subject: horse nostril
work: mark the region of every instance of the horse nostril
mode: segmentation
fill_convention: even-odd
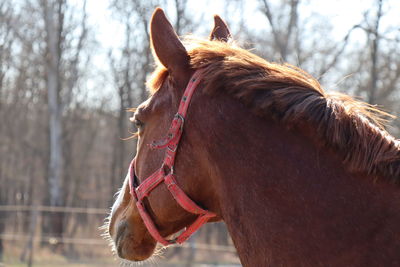
[[[120,238],[124,235],[126,230],[128,226],[126,221],[123,221],[119,222],[117,226],[117,230],[115,240],[116,244]]]
[[[124,258],[123,251],[122,253],[123,249],[123,246],[116,246],[117,250],[117,254],[119,258]]]
[[[123,245],[122,243],[125,238],[127,226],[127,223],[124,221],[120,221],[122,222],[119,222],[116,228],[116,233],[114,241],[118,256],[121,258],[124,258],[123,251],[124,246]]]

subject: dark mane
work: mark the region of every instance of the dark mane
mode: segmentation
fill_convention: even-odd
[[[321,87],[318,81],[303,71],[294,66],[271,63],[243,49],[223,42],[199,40],[189,40],[187,49],[191,59],[191,67],[195,69],[201,68],[205,69],[204,77],[205,89],[208,93],[217,90],[223,90],[244,102],[259,116],[268,116],[284,123],[289,127],[295,127],[305,123],[314,128],[319,141],[337,152],[352,172],[365,172],[372,175],[384,176],[396,183],[400,183],[400,142],[384,130],[382,117],[388,114],[368,104],[354,99],[346,95],[337,93],[327,93]],[[149,83],[151,90],[157,90],[167,75],[167,71],[160,66]]]

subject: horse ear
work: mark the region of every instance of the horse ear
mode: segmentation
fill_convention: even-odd
[[[209,39],[212,40],[217,40],[221,41],[226,42],[232,37],[230,33],[229,29],[227,25],[218,15],[214,15],[214,27],[210,35]]]
[[[183,71],[187,71],[189,66],[189,57],[187,52],[185,48],[179,39],[172,26],[165,15],[163,10],[161,8],[157,8],[154,12],[151,19],[150,26],[150,35],[152,48],[156,58],[173,74],[179,73]]]

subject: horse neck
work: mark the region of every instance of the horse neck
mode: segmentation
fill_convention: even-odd
[[[313,140],[293,130],[287,130],[283,125],[254,115],[240,103],[228,97],[214,97],[216,103],[225,103],[221,105],[209,103],[206,110],[198,105],[199,116],[195,121],[207,121],[207,126],[200,128],[199,133],[202,137],[201,145],[205,147],[209,153],[210,165],[214,169],[213,182],[218,191],[219,204],[222,216],[227,226],[244,266],[290,265],[301,266],[335,265],[346,266],[389,265],[400,262],[400,232],[398,226],[400,222],[400,192],[397,187],[385,181],[374,183],[372,178],[365,175],[353,175],[348,172],[334,152],[317,146]]]

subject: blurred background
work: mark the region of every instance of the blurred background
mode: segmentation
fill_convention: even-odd
[[[399,99],[400,87],[400,2],[396,0],[344,0],[330,1],[308,0],[159,0],[0,0],[0,266],[119,266],[99,230],[113,202],[115,193],[122,184],[129,162],[135,153],[135,140],[123,140],[131,135],[132,127],[127,109],[136,106],[148,96],[144,82],[155,66],[150,52],[148,26],[152,11],[157,6],[163,7],[179,35],[192,34],[207,37],[213,26],[213,14],[219,14],[225,19],[238,43],[270,61],[288,62],[304,69],[320,80],[325,89],[344,92],[380,107],[396,116],[400,111]],[[157,261],[159,266],[240,266],[235,250],[223,224],[213,224],[203,228],[184,246],[167,249]],[[388,131],[399,137],[400,120],[389,121]]]

